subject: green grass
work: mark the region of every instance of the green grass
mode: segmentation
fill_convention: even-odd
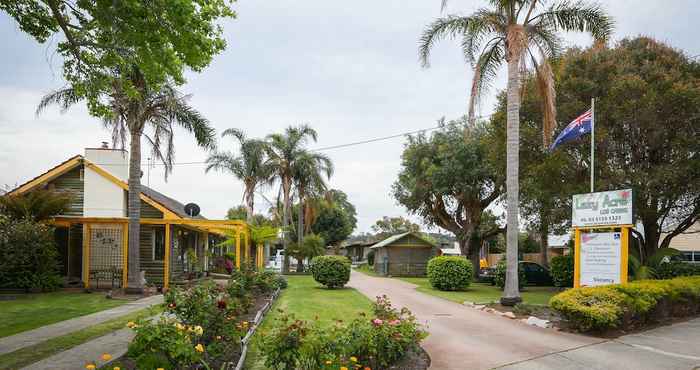
[[[466,301],[473,302],[479,304],[490,303],[500,299],[502,292],[500,288],[486,283],[472,283],[466,291],[442,291],[432,288],[427,278],[411,277],[400,278],[400,279],[417,285],[419,286],[415,290],[428,294],[459,303]],[[547,305],[549,300],[553,295],[557,294],[560,290],[554,287],[545,287],[527,286],[521,293],[523,303],[535,305]]]
[[[129,301],[117,299],[108,299],[102,294],[96,293],[88,294],[80,292],[56,292],[50,293],[21,295],[15,300],[2,301],[0,305],[0,338],[72,318],[89,314],[118,306]]]
[[[367,264],[363,264],[358,266],[355,270],[361,272],[370,276],[379,277],[381,276],[375,272],[372,266],[370,266]]]
[[[331,290],[324,288],[309,276],[287,276],[289,286],[283,292],[256,333],[251,343],[246,361],[246,369],[256,370],[265,369],[259,346],[260,333],[264,332],[270,328],[279,314],[278,309],[282,309],[300,319],[311,321],[317,320],[322,325],[331,325],[335,319],[348,320],[354,318],[361,312],[369,313],[371,309],[371,301],[366,297],[354,289],[350,288],[336,289]]]
[[[163,310],[159,307],[153,307],[140,310],[127,315],[121,316],[85,329],[74,332],[58,337],[6,354],[0,355],[0,369],[18,369],[26,366],[91,340],[120,329],[125,328],[126,323],[155,315]],[[95,353],[95,360],[103,353]],[[109,353],[109,349],[107,348],[103,351]]]

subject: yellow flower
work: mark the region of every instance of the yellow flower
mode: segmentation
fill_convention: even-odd
[[[203,328],[200,326],[198,325],[194,327],[194,333],[199,336],[201,336],[203,333]]]
[[[201,353],[204,352],[204,348],[202,344],[201,343],[196,346],[195,345],[195,349],[196,351]]]
[[[185,326],[179,323],[175,323],[177,324],[175,325],[177,329],[181,331],[185,329]]]
[[[128,328],[132,328],[136,327],[136,325],[133,321],[129,321],[126,325]]]
[[[341,365],[340,370],[349,370],[347,367],[343,366],[342,367]]]
[[[96,368],[97,367],[93,364],[87,364],[85,367],[86,369],[91,370],[95,370]]]
[[[355,362],[357,362],[358,361],[356,357],[352,356],[350,357],[350,361]]]
[[[332,361],[328,360],[324,362],[326,363],[325,364],[329,365],[332,364]]]
[[[114,367],[113,370],[121,370],[120,367]]]
[[[166,370],[163,368],[157,368],[157,370]]]
[[[107,353],[103,353],[101,357],[102,360],[104,361],[108,361],[112,359],[112,356],[111,355]]]

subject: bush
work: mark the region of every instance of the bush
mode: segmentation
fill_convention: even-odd
[[[499,288],[504,289],[505,285],[506,277],[506,262],[505,257],[498,262],[496,266],[494,276],[494,282]],[[527,283],[526,277],[522,267],[520,263],[518,263],[518,273],[519,277],[518,280],[519,290],[522,290]]]
[[[581,331],[600,331],[618,327],[629,328],[638,326],[658,318],[665,318],[669,316],[685,316],[695,314],[700,311],[700,275],[690,277],[681,277],[669,280],[646,280],[623,284],[570,289],[551,298],[549,303],[552,308],[561,313],[564,318],[568,320],[572,327]]]
[[[375,251],[374,250],[370,250],[367,255],[367,263],[369,266],[373,266],[374,262]]]
[[[337,288],[342,287],[348,282],[350,277],[351,265],[348,259],[343,256],[327,255],[325,256],[318,256],[313,258],[310,265],[310,269],[313,276],[314,280],[330,288]]]
[[[456,256],[438,256],[429,260],[427,267],[427,273],[431,286],[439,290],[449,291],[462,290],[467,288],[471,284],[473,273],[473,266],[471,262],[462,257]]]
[[[550,271],[554,285],[558,287],[573,287],[574,263],[574,259],[572,254],[566,255],[553,257],[550,263]]]
[[[54,229],[47,225],[29,220],[14,220],[0,215],[0,266],[0,288],[39,289],[46,291],[54,290],[61,286],[62,280],[57,272],[58,254],[54,239]]]
[[[696,265],[689,263],[678,261],[674,261],[666,263],[661,263],[655,270],[655,277],[659,279],[671,279],[676,277],[687,276],[693,276],[700,275],[700,265]]]
[[[374,316],[370,318],[364,315],[348,322],[338,321],[329,328],[299,320],[282,312],[271,330],[263,335],[261,353],[265,354],[265,365],[274,369],[300,369],[304,370],[329,369],[354,369],[361,368],[384,369],[396,363],[410,350],[416,348],[426,335],[409,310],[405,308],[398,310],[392,307],[386,296],[378,298],[374,305]]]

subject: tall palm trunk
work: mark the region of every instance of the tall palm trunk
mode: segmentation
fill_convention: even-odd
[[[540,254],[543,266],[547,267],[549,266],[548,257],[548,241],[549,225],[548,223],[549,219],[548,212],[544,209],[547,207],[542,207],[540,214],[540,221],[539,232],[541,241],[540,246]]]
[[[246,220],[248,225],[252,225],[254,213],[254,186],[246,185],[245,196],[246,216]]]
[[[290,197],[291,185],[291,180],[287,179],[283,179],[282,187],[283,193],[283,228],[285,231],[285,235],[283,238],[283,248],[285,252],[284,255],[282,270],[283,273],[288,273],[289,271],[288,239],[286,233],[288,232],[289,220]]]
[[[521,301],[518,285],[518,245],[519,223],[518,219],[519,211],[519,185],[518,181],[519,163],[519,110],[520,106],[519,85],[519,51],[509,49],[508,68],[507,105],[507,136],[506,161],[507,214],[506,257],[507,261],[506,282],[501,303],[505,305],[514,305]],[[510,48],[517,49],[516,45],[510,45]]]
[[[127,278],[128,290],[133,292],[137,292],[143,289],[140,273],[140,217],[141,203],[140,199],[141,187],[140,181],[141,175],[141,131],[134,129],[131,134],[130,147],[129,172],[128,185],[129,185],[128,198],[128,209],[129,213],[128,228],[128,274]]]

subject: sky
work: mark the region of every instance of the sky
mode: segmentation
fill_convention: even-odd
[[[222,23],[228,46],[202,73],[187,73],[188,82],[179,90],[192,95],[190,104],[206,116],[218,132],[232,127],[243,129],[250,137],[263,137],[291,125],[307,123],[318,131],[318,142],[309,144],[310,149],[339,145],[433,127],[441,117],[456,118],[466,113],[468,92],[472,74],[461,56],[457,42],[444,41],[435,48],[429,68],[421,68],[417,55],[418,38],[426,25],[440,15],[440,0],[329,1],[325,0],[292,0],[258,1],[242,0],[233,5],[239,17]],[[83,153],[85,147],[98,147],[102,141],[109,141],[110,134],[80,104],[62,115],[56,107],[38,117],[33,113],[42,95],[65,85],[61,75],[61,59],[55,52],[56,38],[42,45],[23,33],[12,19],[0,13],[0,131],[0,184],[12,187],[36,176],[71,156]],[[330,187],[344,191],[358,210],[358,232],[369,231],[372,224],[383,216],[408,216],[407,211],[391,197],[391,187],[400,169],[404,137],[324,151],[335,163],[335,173],[329,182]],[[599,2],[616,20],[614,40],[637,35],[651,36],[693,55],[700,54],[695,21],[700,18],[700,8],[694,0],[609,0]],[[165,182],[161,166],[148,171],[144,163],[143,183],[183,202],[196,202],[207,218],[223,218],[228,208],[242,203],[242,184],[230,175],[212,172],[204,174],[204,164],[178,164]],[[202,162],[207,155],[188,134],[179,130],[176,134],[176,162]],[[445,12],[450,14],[468,14],[487,2],[452,0]],[[497,91],[506,87],[504,71],[480,108],[481,115],[491,114]],[[568,45],[588,46],[592,42],[589,36],[570,34],[565,37]],[[231,138],[219,141],[221,149],[236,149]],[[263,198],[256,196],[257,210],[268,208]],[[264,191],[271,198],[278,190],[273,187]]]

